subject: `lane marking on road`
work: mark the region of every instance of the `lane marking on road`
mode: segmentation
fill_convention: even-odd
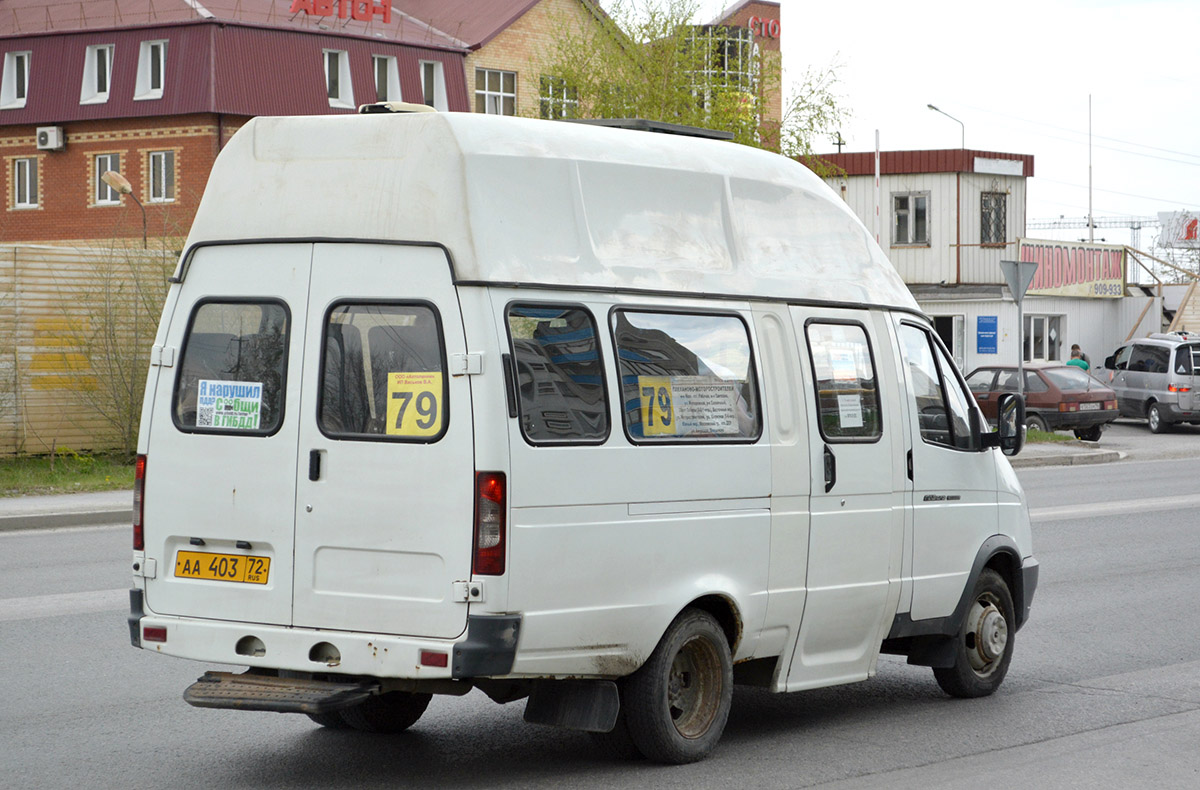
[[[109,611],[129,610],[129,593],[128,588],[117,589],[55,594],[15,598],[0,599],[0,621],[10,621]]]
[[[1049,521],[1077,519],[1095,517],[1194,508],[1200,506],[1200,495],[1182,495],[1176,496],[1086,503],[1036,508],[1030,508],[1030,517],[1034,523]]]

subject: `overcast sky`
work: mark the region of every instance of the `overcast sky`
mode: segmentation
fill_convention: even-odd
[[[1200,0],[1010,0],[986,3],[969,0],[927,0],[921,3],[850,0],[782,0],[782,34],[785,75],[799,76],[808,67],[836,63],[845,105],[853,114],[841,130],[849,151],[873,151],[875,130],[879,130],[882,150],[959,148],[963,127],[926,107],[931,103],[963,122],[967,148],[1034,155],[1036,176],[1029,181],[1029,219],[1082,218],[1088,214],[1088,102],[1092,102],[1092,214],[1097,217],[1154,216],[1160,211],[1200,210]],[[1096,232],[1112,243],[1129,243],[1128,231],[1103,229]],[[709,21],[734,0],[703,0]],[[1087,237],[1083,229],[1058,233],[1039,231],[1028,235],[1061,238]],[[834,152],[833,143],[818,141],[818,152]],[[1151,231],[1142,231],[1142,248],[1149,247]]]

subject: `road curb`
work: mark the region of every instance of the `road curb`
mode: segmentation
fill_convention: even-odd
[[[1113,462],[1118,461],[1126,457],[1125,453],[1113,450],[1105,450],[1093,451],[1089,450],[1085,452],[1025,458],[1017,457],[1010,459],[1010,463],[1013,468],[1032,468],[1050,466],[1061,466],[1088,465]]]
[[[112,525],[132,523],[132,508],[127,507],[118,509],[83,511],[70,511],[28,514],[0,517],[0,532],[24,530],[56,528],[89,525]]]

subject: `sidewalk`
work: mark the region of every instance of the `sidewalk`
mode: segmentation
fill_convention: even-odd
[[[15,530],[53,528],[97,524],[132,524],[132,491],[125,490],[96,493],[0,498],[0,532]],[[1083,442],[1027,444],[1018,456],[1010,459],[1012,466],[1018,468],[1105,463],[1118,460],[1123,456],[1119,452]]]
[[[0,531],[64,527],[97,524],[132,524],[132,490],[105,492],[0,498]]]

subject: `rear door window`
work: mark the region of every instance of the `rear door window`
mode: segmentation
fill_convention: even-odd
[[[444,434],[449,418],[444,346],[439,318],[432,306],[423,304],[370,303],[337,303],[328,311],[324,326],[319,422],[322,433],[333,438],[425,442],[434,442]]]
[[[531,444],[600,443],[608,437],[609,421],[602,362],[594,319],[586,310],[576,307],[545,305],[513,305],[508,308],[508,323],[521,428],[524,436]]]
[[[882,418],[877,378],[871,346],[865,330],[861,325],[850,323],[826,323],[813,321],[807,324],[806,332],[816,390],[819,428],[823,438],[830,442],[877,441],[882,435]]]
[[[277,301],[249,301],[210,299],[198,303],[191,316],[183,346],[173,402],[173,419],[179,429],[191,432],[214,432],[263,436],[277,431],[283,416],[290,316],[286,305]]]
[[[1191,375],[1200,370],[1200,345],[1181,345],[1176,350],[1176,360],[1173,369],[1175,373],[1183,375]]]

